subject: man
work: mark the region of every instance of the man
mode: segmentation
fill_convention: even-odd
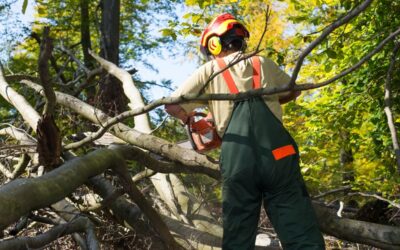
[[[269,218],[276,231],[284,249],[324,249],[324,240],[318,228],[316,219],[299,167],[299,157],[297,145],[282,124],[282,110],[280,104],[293,100],[298,96],[298,91],[261,97],[253,97],[240,101],[211,101],[203,103],[195,102],[172,105],[166,105],[166,111],[186,123],[192,110],[207,104],[214,117],[218,133],[222,139],[220,162],[222,178],[223,220],[223,249],[228,250],[254,249],[257,228],[262,200]],[[201,93],[235,93],[242,92],[255,88],[273,87],[288,83],[290,78],[271,60],[258,56],[243,60],[217,76],[205,86],[210,76],[243,55],[246,45],[245,39],[249,37],[249,33],[245,27],[230,14],[225,13],[216,17],[207,27],[202,34],[200,48],[204,55],[215,58],[203,65],[192,74],[187,81],[174,92],[172,96]]]

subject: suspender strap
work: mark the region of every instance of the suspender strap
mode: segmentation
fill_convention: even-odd
[[[253,89],[256,89],[261,88],[261,69],[260,60],[258,56],[254,56],[252,57],[253,71]]]
[[[229,69],[227,69],[222,72],[222,76],[223,76],[227,84],[229,89],[232,94],[236,94],[239,93],[239,92],[233,79],[230,73]],[[223,58],[218,58],[216,59],[220,69],[222,70],[223,69],[227,67],[227,66]]]
[[[252,58],[253,72],[253,89],[257,89],[261,87],[261,66],[260,61],[258,56],[253,56]],[[240,93],[239,92],[233,79],[231,74],[230,73],[229,69],[227,69],[222,72],[222,75],[226,82],[229,89],[232,94],[235,94]],[[218,64],[218,65],[221,70],[227,67],[227,66],[223,58],[217,58],[216,60]]]

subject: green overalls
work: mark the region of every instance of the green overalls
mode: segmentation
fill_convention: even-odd
[[[270,110],[261,97],[254,97],[249,99],[235,102],[234,108],[231,119],[222,139],[221,154],[220,162],[223,180],[222,192],[223,206],[223,250],[231,250],[254,249],[262,200],[269,218],[279,238],[284,249],[325,249],[323,238],[319,230],[314,212],[299,167],[299,158],[297,145],[283,125]],[[224,76],[228,86],[230,80]],[[253,69],[256,64],[253,57]],[[254,69],[255,75],[260,72]],[[218,62],[222,68],[222,62]],[[259,84],[253,84],[257,88]]]

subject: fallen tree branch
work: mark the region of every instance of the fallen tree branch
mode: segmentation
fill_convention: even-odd
[[[116,124],[113,129],[114,135],[127,142],[138,147],[146,149],[154,153],[165,157],[171,160],[179,162],[187,166],[193,167],[196,166],[200,166],[216,170],[220,169],[219,168],[216,162],[209,157],[198,153],[193,150],[186,149],[157,137],[141,133],[123,124]],[[72,96],[60,92],[56,92],[57,103],[73,110],[87,119],[93,122],[101,125],[111,118],[101,111],[82,101]],[[37,92],[41,92],[41,86],[38,85],[29,81],[23,81],[23,83],[32,88]]]
[[[40,235],[33,237],[21,237],[0,242],[0,250],[7,250],[11,249],[16,250],[21,250],[37,248],[41,248],[50,243],[65,235],[72,234],[78,232],[85,232],[87,237],[88,250],[96,250],[100,249],[98,241],[94,232],[94,227],[88,218],[80,217],[67,223],[58,225],[55,226],[46,232]]]
[[[331,210],[319,205],[313,204],[317,215],[320,229],[325,233],[336,237],[342,239],[354,242],[373,246],[384,249],[391,249],[395,250],[400,248],[400,228],[398,227],[384,225],[338,217]]]

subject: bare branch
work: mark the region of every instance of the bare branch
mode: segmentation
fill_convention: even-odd
[[[309,53],[319,44],[332,32],[336,29],[344,24],[345,24],[365,10],[372,2],[374,0],[366,0],[358,6],[356,7],[344,16],[340,18],[334,22],[324,30],[322,34],[316,39],[301,53],[294,69],[292,75],[291,79],[289,83],[289,86],[294,87],[297,79],[297,77],[302,66],[304,60]]]
[[[265,12],[265,23],[263,31],[256,48],[255,51],[258,51],[260,48],[262,42],[267,30],[268,26],[269,19],[271,14],[270,6],[268,5],[267,4],[267,9],[263,12]]]

